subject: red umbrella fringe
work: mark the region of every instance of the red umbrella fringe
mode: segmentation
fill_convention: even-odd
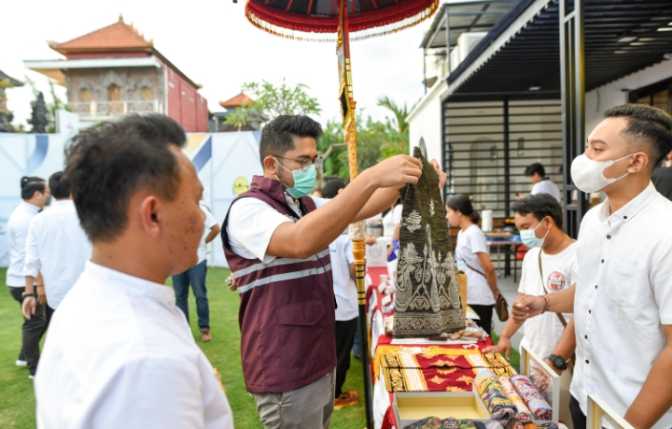
[[[332,42],[336,40],[336,18],[313,18],[294,14],[290,16],[286,14],[281,16],[265,9],[257,7],[249,1],[246,7],[246,16],[252,25],[262,30],[280,37],[296,40],[322,42]],[[357,22],[357,17],[350,17],[351,40],[362,40],[397,32],[416,25],[433,15],[438,8],[439,0],[430,0],[429,5],[418,12],[416,7],[410,7],[402,9],[394,13],[379,13],[379,17],[372,17],[373,13],[366,15],[366,22]]]

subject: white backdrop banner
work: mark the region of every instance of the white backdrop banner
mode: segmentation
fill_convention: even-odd
[[[204,198],[205,202],[211,209],[215,217],[221,224],[231,202],[237,194],[246,191],[253,175],[262,173],[259,158],[259,132],[232,132],[230,133],[190,133],[185,151],[193,161],[205,189]],[[39,176],[46,179],[53,173],[64,168],[64,150],[67,146],[68,134],[22,134],[0,133],[0,213],[0,266],[6,267],[8,262],[8,245],[6,229],[6,222],[11,213],[20,201],[20,177],[25,176]],[[219,236],[209,247],[209,265],[214,266],[227,266]]]

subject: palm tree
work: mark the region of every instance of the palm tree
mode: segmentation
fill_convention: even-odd
[[[405,103],[403,106],[398,104],[393,100],[387,96],[379,97],[377,104],[379,106],[385,108],[393,114],[395,122],[397,132],[403,135],[407,133],[409,128],[409,124],[407,120],[409,112],[407,105]]]
[[[387,118],[387,128],[391,131],[387,133],[386,144],[382,152],[385,157],[399,153],[409,153],[409,124],[407,119],[409,112],[407,104],[400,105],[386,95],[378,99],[377,105],[386,109],[393,114],[393,119]]]

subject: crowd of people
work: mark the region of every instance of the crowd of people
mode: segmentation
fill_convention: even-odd
[[[348,184],[341,180],[328,180],[319,198],[311,196],[317,184],[317,143],[323,131],[318,123],[305,116],[278,116],[263,127],[259,152],[264,174],[253,177],[250,190],[234,199],[224,219],[215,219],[202,201],[203,188],[192,164],[182,151],[187,138],[179,125],[163,115],[132,115],[115,122],[104,122],[79,132],[67,152],[65,169],[48,178],[24,177],[21,181],[21,202],[8,221],[11,253],[6,285],[25,316],[17,365],[27,367],[35,385],[38,428],[138,427],[232,428],[232,413],[217,374],[190,334],[187,299],[190,285],[195,295],[201,341],[212,340],[207,297],[205,246],[220,234],[231,273],[231,287],[239,293],[240,349],[245,386],[254,399],[261,423],[268,428],[328,428],[334,408],[357,403],[358,392],[342,390],[359,327],[349,224],[385,213],[383,223],[392,243],[398,240],[400,188],[417,182],[423,171],[420,161],[408,155],[393,156],[362,172]],[[561,193],[538,163],[525,170],[535,185],[530,195],[513,204],[514,221],[527,249],[511,317],[489,350],[509,354],[515,332],[524,329],[522,344],[560,372],[573,371],[571,412],[575,429],[585,427],[587,394],[597,394],[637,428],[669,428],[672,424],[672,393],[668,382],[672,367],[672,232],[662,227],[672,216],[672,204],[655,189],[671,175],[654,169],[672,154],[672,118],[652,107],[628,105],[611,109],[587,139],[586,152],[572,162],[571,175],[576,187],[586,193],[603,192],[607,198],[584,217],[577,241],[564,232]],[[503,298],[477,212],[468,196],[456,195],[447,199],[447,222],[458,230],[454,260],[468,278],[468,303],[479,316],[479,326],[491,334],[494,305]],[[40,357],[39,342],[46,331],[46,340]],[[174,290],[164,286],[171,276]]]

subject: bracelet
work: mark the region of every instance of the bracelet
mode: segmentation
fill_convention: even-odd
[[[36,294],[34,293],[25,293],[25,291],[22,295],[22,299],[24,299],[28,297],[36,298]]]
[[[548,294],[543,296],[544,300],[544,306],[542,310],[542,313],[544,313],[548,311],[550,306],[550,302]]]

